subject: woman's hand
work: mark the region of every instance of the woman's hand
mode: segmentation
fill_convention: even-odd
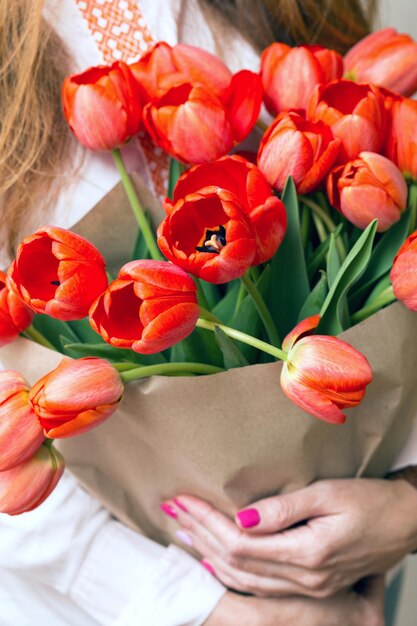
[[[288,624],[297,624],[297,626],[360,626],[384,626],[384,581],[382,577],[376,577],[362,582],[360,588],[356,591],[345,592],[326,600],[318,600],[297,597],[277,599],[265,599],[241,596],[230,592],[224,596],[203,626],[256,626],[288,626]]]
[[[327,598],[367,576],[385,572],[417,547],[417,491],[404,481],[389,481],[373,479],[321,481],[296,492],[259,501],[238,514],[235,523],[205,502],[191,496],[179,496],[178,501],[182,508],[171,502],[177,514],[177,519],[195,548],[213,569],[217,577],[229,588],[261,596],[277,597],[294,594],[318,598]]]

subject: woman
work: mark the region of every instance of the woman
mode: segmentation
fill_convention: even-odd
[[[382,571],[415,545],[411,540],[397,541],[402,545],[377,564],[362,550],[350,576],[329,579],[329,586],[319,572],[327,562],[305,563],[303,554],[296,559],[287,552],[288,567],[273,561],[264,563],[256,544],[245,543],[240,556],[228,555],[228,537],[246,537],[243,532],[268,533],[268,550],[293,533],[277,535],[276,531],[313,516],[319,520],[330,511],[311,507],[308,492],[305,501],[293,505],[293,496],[255,505],[260,522],[251,529],[235,526],[204,504],[184,497],[189,513],[180,510],[178,520],[189,531],[189,538],[212,560],[220,579],[234,589],[281,597],[274,599],[245,597],[226,590],[183,551],[161,547],[116,523],[67,477],[55,494],[37,511],[17,519],[1,519],[3,546],[0,551],[4,585],[36,587],[40,594],[45,585],[63,594],[84,611],[79,610],[50,595],[47,602],[54,604],[52,624],[109,623],[155,625],[206,624],[210,626],[234,624],[287,624],[292,620],[307,626],[342,623],[346,626],[382,623],[382,580],[369,579],[356,591],[342,591],[330,599],[329,592],[338,591],[369,574]],[[7,7],[2,1],[2,106],[2,194],[4,215],[11,247],[28,215],[28,208],[37,207],[52,187],[51,180],[58,179],[60,191],[56,222],[66,226],[73,222],[113,186],[112,170],[105,157],[90,156],[70,174],[74,182],[61,178],[68,166],[72,143],[61,120],[57,95],[66,59],[56,53],[62,49],[41,20],[42,2],[19,1]],[[344,50],[367,31],[366,19],[357,4],[307,2],[264,2],[253,11],[253,3],[234,9],[232,3],[218,5],[236,25],[241,18],[240,29],[260,47],[268,44],[272,37],[284,38],[283,32],[295,43],[309,39]],[[156,39],[183,40],[223,53],[230,65],[257,63],[255,51],[236,35],[230,38],[230,25],[205,5],[194,2],[171,2],[160,21],[158,2],[144,1],[139,4]],[[63,20],[56,26],[78,60],[80,68],[100,62],[92,42],[100,40],[100,32],[89,33],[82,15],[91,3],[64,0],[55,15]],[[401,500],[398,527],[415,504],[411,487],[404,483],[390,486],[378,500],[384,507]],[[29,550],[34,537],[48,537],[41,559]],[[372,488],[359,498],[351,491],[339,510],[350,510],[350,503],[371,497]],[[277,519],[276,508],[289,504],[288,515]],[[256,577],[261,570],[261,581],[245,580],[245,568]],[[32,216],[34,226],[45,221],[45,212]],[[358,539],[354,535],[341,552],[350,555],[350,545]],[[273,579],[274,589],[261,587],[265,578]],[[318,485],[317,489],[328,488],[323,498],[326,502],[331,485]],[[302,589],[293,582],[301,580],[297,573],[303,574]],[[364,518],[358,526],[361,532],[368,522]],[[58,525],[54,521],[58,512],[62,515]],[[306,582],[306,572],[315,574]],[[335,511],[336,524],[342,515]],[[291,598],[284,597],[292,593],[302,594]],[[14,616],[8,623],[20,623]],[[381,545],[387,541],[381,532]],[[70,214],[63,217],[63,207]]]

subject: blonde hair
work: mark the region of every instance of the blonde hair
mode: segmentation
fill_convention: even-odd
[[[61,111],[60,92],[63,78],[69,73],[69,58],[61,41],[42,15],[44,0],[0,0],[0,195],[2,210],[1,230],[3,246],[0,252],[11,251],[18,237],[22,236],[22,223],[27,230],[36,225],[36,216],[46,216],[72,166],[72,138]],[[370,16],[374,10],[375,0],[369,0],[367,12],[362,8],[361,0],[286,0],[263,0],[255,3],[251,0],[203,0],[208,4],[213,5],[260,49],[277,39],[286,40],[295,44],[304,42],[319,43],[344,51],[368,32]]]
[[[70,146],[72,139],[62,114],[59,94],[63,78],[69,71],[69,61],[64,46],[53,30],[46,22],[42,14],[44,0],[0,0],[0,194],[2,210],[1,228],[3,253],[12,247],[21,230],[23,219],[30,224],[32,215],[41,210],[44,214],[55,198],[56,188],[54,184],[65,170],[66,164],[70,165],[72,152]]]

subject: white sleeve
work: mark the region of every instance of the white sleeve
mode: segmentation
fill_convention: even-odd
[[[225,591],[224,587],[217,581],[194,559],[177,547],[165,548],[127,528],[111,518],[110,514],[78,486],[71,475],[65,472],[58,487],[40,507],[29,513],[13,517],[0,514],[0,566],[19,572],[66,595],[101,625],[150,626],[201,626],[215,607]],[[155,618],[157,612],[162,616],[159,620]]]

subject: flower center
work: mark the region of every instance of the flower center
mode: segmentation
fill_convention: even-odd
[[[203,246],[197,246],[195,250],[202,252],[206,252],[219,254],[224,246],[226,245],[226,231],[224,226],[220,224],[218,230],[207,229],[205,233]]]

